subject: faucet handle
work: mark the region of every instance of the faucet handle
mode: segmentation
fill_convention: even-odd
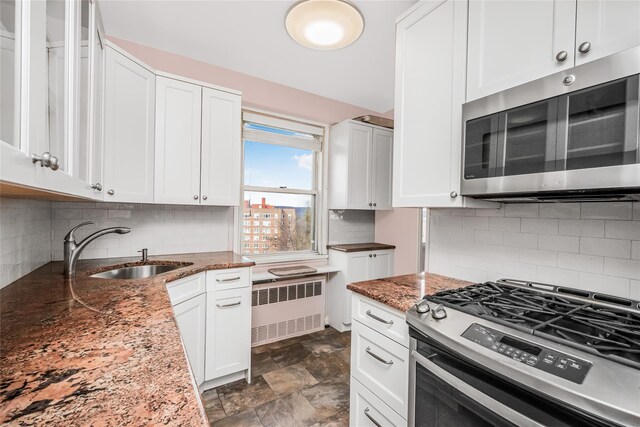
[[[92,221],[87,221],[77,225],[70,230],[65,237],[64,241],[75,241],[75,239],[74,232],[79,228],[87,225],[94,224],[94,222]]]

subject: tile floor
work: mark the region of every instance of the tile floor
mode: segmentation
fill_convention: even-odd
[[[350,344],[350,332],[341,333],[330,327],[322,331],[252,348],[252,385],[240,380],[203,393],[203,403],[211,425],[217,427],[225,426],[260,427],[295,427],[299,426],[328,427],[347,427],[349,422]]]

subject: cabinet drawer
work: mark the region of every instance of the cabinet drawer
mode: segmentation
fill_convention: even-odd
[[[205,272],[186,277],[175,281],[169,282],[166,286],[172,306],[178,304],[205,292]]]
[[[207,291],[211,291],[249,287],[251,283],[250,280],[250,268],[241,268],[239,269],[228,269],[208,271],[207,274]]]
[[[387,337],[408,348],[409,342],[408,328],[404,313],[389,307],[383,304],[357,294],[353,292],[352,301],[352,311],[353,319],[358,321]]]
[[[355,320],[352,324],[352,338],[351,371],[352,376],[359,381],[386,403],[395,411],[405,417],[407,413],[409,350],[392,340],[382,335]]]
[[[407,421],[395,412],[387,405],[357,380],[352,378],[350,392],[350,427],[396,427],[407,426]]]

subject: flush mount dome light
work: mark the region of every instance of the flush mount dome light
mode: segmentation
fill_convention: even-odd
[[[294,4],[287,13],[285,21],[286,30],[293,40],[305,47],[320,50],[333,50],[345,47],[356,41],[363,32],[364,24],[364,18],[358,9],[353,5],[342,0],[303,0]]]

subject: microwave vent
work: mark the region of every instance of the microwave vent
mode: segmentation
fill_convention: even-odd
[[[365,115],[363,116],[357,117],[352,120],[360,121],[366,123],[383,127],[393,129],[394,127],[394,120],[377,116],[369,115]]]

